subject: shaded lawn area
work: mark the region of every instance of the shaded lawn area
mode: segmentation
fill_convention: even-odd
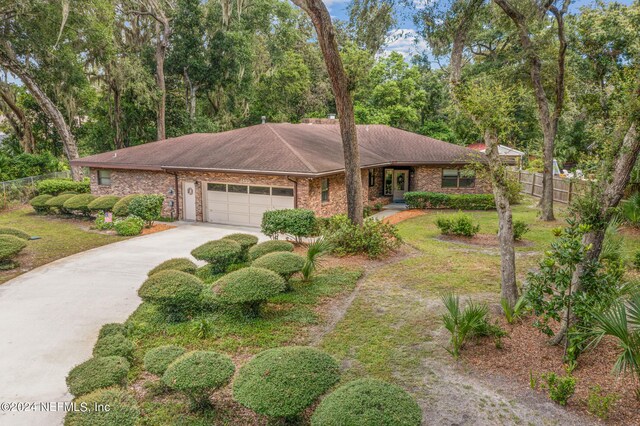
[[[0,271],[0,284],[5,282],[23,273],[42,265],[67,256],[97,247],[123,240],[128,238],[89,231],[90,221],[74,218],[62,218],[54,216],[41,216],[34,213],[31,207],[25,207],[16,210],[0,212],[0,227],[11,227],[20,229],[34,236],[38,236],[42,239],[29,241],[27,246],[16,259],[20,265],[15,269],[7,271]]]
[[[214,410],[202,413],[188,411],[188,401],[178,393],[166,393],[153,376],[143,371],[143,358],[147,350],[161,345],[174,344],[183,346],[191,350],[214,350],[230,355],[238,368],[256,353],[266,349],[293,344],[306,345],[313,336],[314,327],[322,324],[326,318],[325,310],[340,298],[351,293],[363,272],[360,267],[333,267],[320,270],[309,282],[302,282],[298,277],[291,280],[293,291],[281,294],[269,300],[259,318],[246,318],[237,309],[220,306],[195,315],[188,322],[168,323],[163,315],[151,304],[143,303],[126,321],[128,336],[135,344],[134,356],[129,377],[137,391],[139,401],[145,413],[142,424],[147,425],[174,424],[192,425],[217,424],[264,424],[265,420],[231,400],[229,387],[216,392]],[[210,291],[211,284],[205,284],[205,291]],[[203,323],[208,331],[202,334]]]

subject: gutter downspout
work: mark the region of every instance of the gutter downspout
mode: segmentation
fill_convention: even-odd
[[[294,183],[294,208],[298,208],[298,181],[290,178],[290,176],[286,176],[287,180],[288,180]]]
[[[179,189],[178,176],[177,172],[173,172],[175,173],[172,173],[175,179],[175,194],[176,200],[175,198],[176,214],[176,220],[180,220],[180,211],[179,194],[180,196]]]

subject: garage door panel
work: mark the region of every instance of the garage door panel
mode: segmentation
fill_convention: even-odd
[[[262,214],[251,214],[250,217],[250,224],[254,226],[260,226],[262,222]]]
[[[270,206],[271,204],[271,199],[272,197],[268,195],[253,195],[253,194],[249,196],[249,201],[251,205],[263,205]]]
[[[228,202],[231,203],[248,203],[249,201],[249,196],[250,195],[246,194],[228,193]]]
[[[220,202],[227,202],[227,193],[225,192],[220,192],[208,191],[208,192],[207,196],[209,201]]]
[[[221,212],[213,211],[209,210],[208,220],[211,222],[227,223],[229,220],[229,214],[226,212]]]
[[[272,206],[276,208],[293,208],[294,206],[294,199],[291,197],[279,197],[275,196],[273,197],[272,198]]]
[[[249,204],[243,204],[229,203],[228,205],[228,209],[229,213],[250,213],[250,209]]]

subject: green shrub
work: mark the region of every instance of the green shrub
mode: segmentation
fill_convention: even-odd
[[[105,215],[106,214],[102,211],[101,211],[97,213],[96,218],[94,222],[94,225],[97,230],[108,230],[113,229],[114,225],[113,221],[111,222],[106,222]]]
[[[507,190],[507,199],[511,205],[516,205],[521,203],[523,199],[522,189],[522,185],[517,179],[511,178],[506,178],[505,182]]]
[[[93,349],[93,353],[94,357],[119,356],[131,360],[133,356],[134,344],[122,334],[114,333],[98,339]]]
[[[50,208],[55,208],[59,214],[70,214],[70,211],[64,208],[64,204],[70,199],[76,196],[78,194],[61,194],[48,200],[45,204]]]
[[[145,370],[153,374],[160,376],[164,374],[168,366],[179,357],[183,355],[186,351],[184,347],[173,345],[165,345],[148,350],[144,357],[144,366]]]
[[[241,249],[242,251],[240,260],[244,262],[248,260],[248,253],[249,249],[256,245],[259,240],[255,235],[240,233],[235,233],[223,237],[223,240],[230,240],[235,241],[241,245]]]
[[[78,396],[86,394],[98,389],[108,387],[114,385],[124,385],[130,366],[128,362],[125,358],[117,356],[110,356],[106,357],[94,357],[73,368],[65,380],[71,394]]]
[[[43,194],[35,197],[30,200],[30,204],[34,209],[37,214],[45,214],[50,211],[50,207],[45,203],[49,200],[54,197],[51,195]]]
[[[105,337],[117,334],[120,334],[124,336],[127,334],[125,325],[121,323],[107,323],[102,326],[99,332],[98,339],[101,339]]]
[[[526,233],[530,231],[530,229],[528,225],[525,221],[520,220],[517,220],[513,221],[513,237],[514,241],[521,241],[523,237]]]
[[[488,210],[495,209],[495,202],[493,194],[449,194],[433,192],[408,192],[404,194],[405,202],[409,208],[423,209],[428,208],[442,208],[466,210]]]
[[[88,209],[91,211],[112,211],[114,206],[120,199],[120,197],[113,195],[105,195],[97,198],[92,201],[88,204]]]
[[[89,180],[75,181],[68,179],[46,179],[36,183],[36,189],[39,194],[58,195],[63,192],[86,193],[90,193],[90,184]]]
[[[81,397],[75,401],[76,405],[79,409],[69,411],[65,418],[64,426],[134,426],[138,424],[141,412],[134,397],[126,391],[116,388],[108,388],[106,389],[101,389]],[[86,407],[84,410],[80,407]],[[104,409],[109,406],[108,410]]]
[[[616,394],[604,394],[602,388],[598,385],[590,388],[587,400],[587,405],[588,411],[603,420],[607,420],[612,405],[621,397]]]
[[[203,289],[203,284],[201,280],[194,276],[184,272],[172,270],[165,270],[152,275],[143,283],[138,292],[143,301],[158,305],[161,310],[168,316],[170,320],[183,320],[186,315],[197,309],[199,305],[200,295]]]
[[[552,372],[542,375],[543,382],[542,386],[548,390],[550,399],[562,406],[566,405],[569,399],[575,392],[576,380],[572,375],[560,376],[553,372]]]
[[[353,381],[341,386],[323,399],[316,409],[311,419],[311,426],[377,426],[381,425],[394,426],[417,426],[421,424],[422,414],[420,407],[411,395],[398,386],[380,380],[367,378]]]
[[[145,225],[148,227],[152,226],[154,221],[160,219],[164,197],[161,195],[155,195],[146,194],[133,198],[129,203],[128,208],[129,214],[139,217],[145,221]]]
[[[258,244],[250,248],[248,254],[249,260],[252,261],[266,254],[274,252],[291,252],[294,250],[294,246],[291,242],[276,240],[270,240]]]
[[[287,281],[296,273],[301,271],[305,264],[305,258],[296,254],[288,252],[274,252],[265,255],[253,261],[252,266],[254,267],[268,269],[280,275]]]
[[[266,269],[253,267],[248,267],[230,273],[219,279],[215,284],[214,292],[218,294],[220,301],[224,303],[239,305],[244,309],[246,313],[253,316],[258,315],[261,304],[270,298],[284,291],[286,287],[285,280],[279,275],[272,271]]]
[[[474,224],[473,219],[470,215],[461,212],[451,215],[438,215],[436,218],[436,225],[444,235],[453,235],[471,237],[475,236],[479,232],[480,226],[479,224]]]
[[[125,217],[129,215],[129,206],[132,200],[133,200],[141,195],[136,194],[132,194],[123,197],[114,205],[112,211],[115,217]]]
[[[0,227],[0,235],[11,235],[19,238],[25,240],[29,240],[31,237],[31,235],[21,230],[15,228],[7,227]]]
[[[633,262],[635,268],[639,270],[640,270],[640,250],[635,253],[635,254]]]
[[[636,192],[627,200],[623,202],[621,208],[623,217],[627,223],[631,226],[636,227],[640,227],[640,192]]]
[[[194,407],[203,408],[209,406],[209,393],[227,384],[235,372],[235,366],[230,358],[225,355],[211,351],[193,351],[181,356],[169,365],[162,377],[162,382],[170,388],[184,393],[189,397]]]
[[[118,235],[123,236],[132,236],[139,235],[144,227],[144,221],[136,216],[129,216],[124,219],[115,220],[114,227]]]
[[[283,209],[281,210],[274,210],[268,211],[263,214],[261,228],[263,233],[271,238],[276,238],[280,234],[288,235],[294,237],[296,241],[301,242],[304,237],[313,236],[316,232],[316,219],[313,211],[304,209]]]
[[[233,385],[233,394],[236,401],[258,413],[266,416],[290,418],[299,414],[336,383],[339,379],[340,373],[339,366],[331,356],[315,348],[294,346],[266,350],[258,354],[240,369]]]
[[[86,215],[88,215],[90,211],[88,206],[96,197],[91,194],[79,194],[72,197],[65,201],[63,205],[64,209],[71,211],[76,211]]]
[[[365,219],[363,226],[356,225],[344,214],[340,214],[332,217],[327,221],[322,232],[324,238],[332,248],[332,252],[338,255],[365,254],[372,258],[378,258],[387,255],[398,248],[401,242],[396,226],[373,219]]]
[[[225,272],[228,267],[233,264],[239,262],[242,254],[242,247],[238,242],[227,239],[225,240],[218,240],[210,241],[192,250],[191,255],[196,259],[205,261],[212,265],[211,271],[214,273],[218,273]]]
[[[197,265],[190,260],[186,258],[174,258],[163,262],[158,265],[148,272],[148,276],[154,275],[155,273],[166,270],[173,270],[180,271],[191,274],[195,274],[198,268]]]
[[[27,243],[22,239],[12,235],[0,235],[0,264],[4,263],[10,260],[17,255],[27,246]]]

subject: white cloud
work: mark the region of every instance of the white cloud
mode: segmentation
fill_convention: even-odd
[[[426,41],[413,29],[397,29],[392,31],[388,34],[382,55],[387,55],[392,52],[396,52],[402,54],[406,59],[410,59],[413,56],[425,52],[428,48]]]

